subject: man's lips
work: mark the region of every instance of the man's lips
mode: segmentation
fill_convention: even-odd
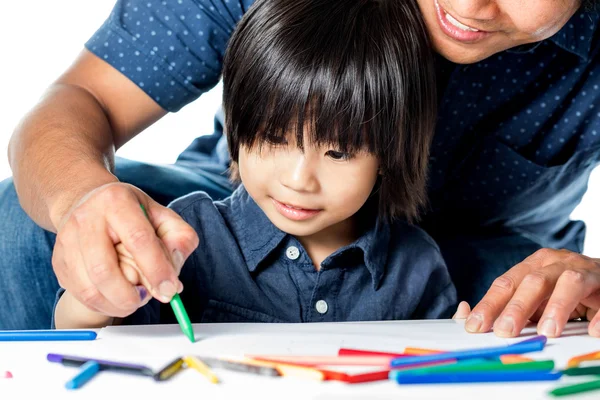
[[[481,40],[490,35],[491,32],[478,29],[474,27],[465,24],[461,22],[456,18],[450,14],[441,6],[437,0],[434,0],[436,14],[441,30],[449,37],[457,41],[471,43]]]

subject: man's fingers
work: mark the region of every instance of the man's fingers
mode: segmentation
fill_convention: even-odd
[[[524,276],[522,281],[515,292],[494,324],[493,330],[496,335],[503,337],[513,337],[518,335],[532,316],[545,300],[549,298],[559,278],[565,269],[563,262],[558,262],[542,268],[534,270]]]
[[[591,336],[600,338],[600,310],[596,310],[594,315],[588,315],[588,319],[590,320],[588,331]],[[593,311],[590,310],[589,314],[592,314]]]
[[[525,268],[519,269],[517,265],[494,281],[491,287],[479,303],[474,307],[465,324],[465,330],[473,333],[486,332],[490,331],[492,325],[513,295],[526,272]]]
[[[458,306],[456,312],[453,316],[452,319],[466,319],[469,315],[471,309],[468,303],[464,301],[461,301]]]
[[[173,267],[170,255],[163,243],[158,237],[151,222],[152,217],[149,215],[150,220],[145,216],[138,199],[132,194],[131,198],[126,201],[122,200],[114,203],[119,204],[119,209],[114,209],[107,213],[107,217],[110,227],[123,244],[133,258],[142,276],[146,278],[153,296],[163,302],[169,302],[178,290],[180,285]]]
[[[566,269],[562,267],[563,271],[558,278],[556,285],[543,313],[538,324],[538,332],[549,337],[558,337],[562,332],[566,324],[571,317],[572,313],[582,301],[593,293],[600,285],[600,274],[593,270],[581,269]],[[586,315],[579,315],[583,317]]]
[[[112,241],[108,235],[104,220],[99,219],[89,220],[75,211],[72,216],[79,226],[78,233],[79,247],[81,251],[82,261],[90,281],[101,295],[93,294],[93,289],[89,293],[88,301],[92,307],[100,309],[98,305],[93,303],[97,299],[110,299],[112,307],[119,311],[108,315],[119,317],[129,315],[139,307],[141,301],[138,293],[134,286],[125,279],[118,264],[118,258]]]
[[[545,249],[541,249],[513,267],[494,281],[492,285],[480,302],[476,305],[465,323],[465,327],[467,331],[475,333],[482,332],[487,332],[492,328],[493,324],[504,309],[516,291],[525,276],[529,273],[554,262],[559,258],[562,252],[558,250]]]
[[[171,258],[177,274],[179,275],[184,262],[197,247],[199,243],[199,239],[196,231],[176,213],[172,210],[161,206],[158,203],[151,201],[148,206],[149,214],[152,215],[152,221],[157,234],[171,254]]]

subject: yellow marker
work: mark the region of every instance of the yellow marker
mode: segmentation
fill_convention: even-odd
[[[207,378],[210,382],[215,384],[219,383],[219,379],[206,364],[197,358],[192,356],[187,356],[183,358],[183,359],[187,367],[194,369]]]

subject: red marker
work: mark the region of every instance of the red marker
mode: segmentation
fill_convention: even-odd
[[[10,371],[6,371],[2,373],[2,378],[13,378],[13,376],[11,372]]]

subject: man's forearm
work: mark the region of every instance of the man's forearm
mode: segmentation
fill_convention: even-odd
[[[76,86],[57,84],[50,88],[40,101],[22,120],[11,137],[8,156],[21,206],[35,222],[47,230],[56,231],[61,218],[76,201],[93,189],[107,183],[118,181],[111,172],[114,162],[114,144],[110,124],[101,106],[89,92]]]

